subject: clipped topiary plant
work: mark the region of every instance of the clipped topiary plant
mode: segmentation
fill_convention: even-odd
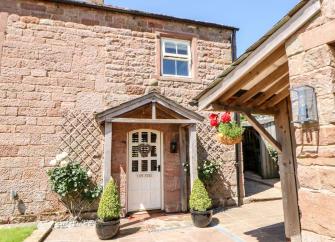
[[[203,212],[211,208],[212,204],[212,202],[203,183],[202,183],[200,179],[196,179],[194,182],[192,190],[190,197],[189,204],[191,209],[196,211]]]
[[[106,186],[101,197],[101,199],[99,203],[99,207],[97,212],[98,218],[104,221],[108,221],[115,220],[119,219],[120,215],[120,209],[121,207],[118,193],[117,189],[116,184],[113,179],[111,179]]]

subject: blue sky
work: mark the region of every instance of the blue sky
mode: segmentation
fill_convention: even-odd
[[[237,47],[238,55],[242,54],[250,45],[256,41],[279,20],[292,8],[300,1],[298,0],[214,0],[129,0],[105,0],[106,5],[107,4],[133,9],[175,16],[180,17],[229,25],[240,28],[237,37]]]

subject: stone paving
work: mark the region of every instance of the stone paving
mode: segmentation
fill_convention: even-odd
[[[278,242],[285,241],[283,220],[282,203],[281,199],[273,201],[261,202],[247,204],[238,208],[229,208],[214,215],[213,221],[210,227],[201,229],[193,227],[189,214],[178,214],[168,215],[156,213],[136,215],[122,220],[120,234],[112,241],[121,242],[202,242],[206,241],[225,242],[244,242],[242,241]],[[83,226],[79,227],[62,229],[54,229],[46,240],[46,242],[96,242],[101,241],[97,238],[94,226]]]

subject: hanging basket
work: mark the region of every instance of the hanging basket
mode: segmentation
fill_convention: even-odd
[[[222,133],[218,133],[216,136],[216,137],[218,141],[219,142],[226,145],[232,145],[240,143],[242,140],[242,135],[234,138],[232,138],[228,136],[223,135]]]

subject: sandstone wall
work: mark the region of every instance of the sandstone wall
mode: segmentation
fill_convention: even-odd
[[[12,215],[13,203],[9,197],[10,189],[16,190],[26,213],[39,214],[43,212],[57,211],[63,209],[48,185],[46,171],[49,167],[49,163],[59,151],[60,136],[65,112],[75,110],[91,114],[119,104],[144,94],[155,88],[162,94],[189,108],[188,102],[231,63],[231,30],[201,26],[175,21],[161,20],[69,5],[41,1],[1,0],[0,9],[0,185],[0,217],[6,219]],[[157,30],[174,31],[196,35],[197,77],[185,80],[159,78],[156,74]]]
[[[299,206],[301,213],[302,241],[335,241],[335,212],[334,208],[335,200],[335,136],[334,113],[335,105],[334,98],[335,76],[335,48],[328,44],[332,35],[335,42],[335,31],[330,31],[329,27],[335,29],[335,2],[331,0],[322,0],[322,12],[291,38],[286,44],[286,49],[289,59],[290,83],[291,87],[298,85],[310,85],[315,88],[317,95],[317,100],[319,119],[319,124],[306,129],[296,128],[295,132],[297,145],[296,152],[298,165],[297,169],[299,185]]]

